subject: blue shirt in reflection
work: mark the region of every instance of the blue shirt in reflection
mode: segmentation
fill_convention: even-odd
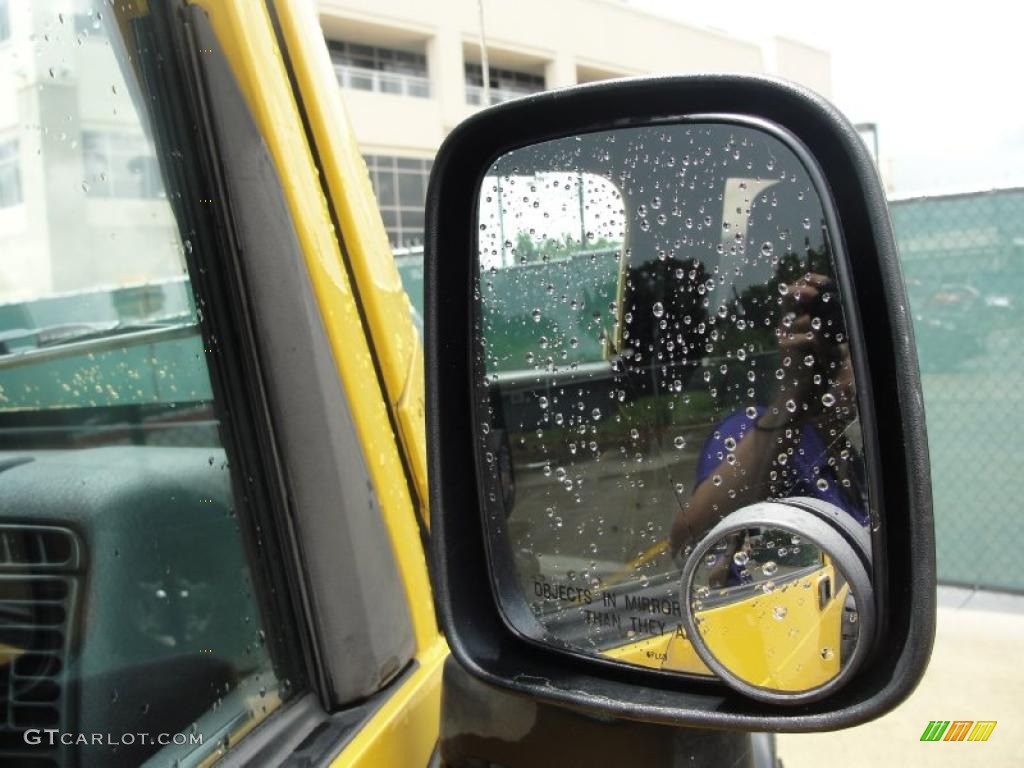
[[[841,491],[839,481],[834,471],[828,464],[827,446],[820,434],[811,424],[799,426],[800,434],[793,455],[789,457],[786,467],[787,481],[786,496],[810,496],[829,502],[844,510],[862,525],[866,525],[868,521],[866,510]],[[755,421],[767,412],[766,408],[758,407],[755,417],[748,416],[743,410],[735,412],[722,421],[712,435],[704,442],[698,463],[696,481],[698,485],[713,474],[729,452],[725,447],[725,441],[731,437],[738,445],[754,426]],[[829,485],[823,490],[817,486],[817,479],[824,477]]]
[[[786,496],[809,496],[829,502],[843,510],[861,525],[868,525],[867,507],[856,500],[856,491],[848,495],[842,492],[835,472],[828,464],[827,444],[813,425],[806,424],[799,427],[800,435],[786,466]],[[758,406],[756,415],[750,418],[744,410],[735,412],[722,421],[702,446],[695,479],[698,485],[713,475],[729,452],[724,443],[730,436],[738,445],[754,426],[755,421],[767,412],[767,408]],[[733,562],[729,562],[729,584],[734,585],[749,582],[749,576]],[[817,480],[823,477],[828,481],[827,489],[818,488]],[[853,461],[853,469],[859,469],[859,461]]]

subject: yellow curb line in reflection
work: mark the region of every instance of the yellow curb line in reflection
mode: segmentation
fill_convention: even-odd
[[[603,587],[612,587],[617,585],[626,579],[638,569],[669,549],[669,540],[665,539],[654,544],[632,561],[623,569],[614,574],[603,582]]]

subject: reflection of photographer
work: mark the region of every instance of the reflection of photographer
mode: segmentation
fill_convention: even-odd
[[[723,552],[716,554],[714,564],[709,568],[708,579],[708,587],[714,589],[743,585],[753,583],[753,578],[748,568],[754,548],[750,530],[732,534],[724,541],[725,546]]]
[[[693,542],[721,518],[742,507],[766,499],[801,495],[817,497],[835,504],[863,524],[868,521],[861,457],[851,433],[856,427],[856,396],[853,371],[841,316],[840,301],[831,278],[811,271],[787,286],[782,301],[782,318],[776,333],[781,363],[778,389],[767,406],[753,406],[728,415],[705,442],[699,458],[696,489],[688,507],[675,515],[670,540],[675,551]]]

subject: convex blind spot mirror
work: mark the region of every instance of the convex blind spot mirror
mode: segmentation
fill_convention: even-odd
[[[759,502],[729,515],[706,535],[687,559],[682,580],[685,597],[683,608],[684,625],[699,657],[729,685],[754,699],[794,704],[820,698],[841,685],[866,658],[875,623],[874,591],[870,580],[870,540],[862,526],[849,523],[845,512],[829,502],[811,498],[795,498],[777,502]]]
[[[711,553],[694,545],[739,509],[771,499],[805,495],[830,504],[851,524],[866,530],[874,513],[867,474],[858,381],[836,250],[841,247],[813,174],[772,129],[736,119],[708,118],[574,135],[512,150],[495,161],[482,179],[478,212],[476,383],[477,460],[488,491],[484,519],[494,582],[504,620],[526,639],[626,663],[683,674],[714,675],[715,641],[731,631],[730,643],[749,643],[746,665],[781,675],[777,688],[748,679],[744,692],[770,691],[774,701],[801,701],[841,675],[838,640],[816,650],[829,658],[776,670],[782,659],[804,655],[806,638],[821,629],[821,615],[796,607],[780,622],[763,624],[773,634],[771,647],[756,648],[765,598],[746,596],[753,614],[718,610],[696,618],[706,632],[700,653],[692,646],[683,573],[705,582],[714,575],[690,564],[731,544],[724,534]],[[763,567],[831,569],[819,550],[781,544]],[[771,529],[771,514],[757,525]]]
[[[818,97],[777,81],[723,76],[622,81],[546,94],[484,110],[453,131],[437,157],[428,194],[426,256],[428,408],[434,574],[439,616],[455,656],[480,678],[542,700],[650,721],[756,728],[816,730],[859,721],[890,708],[911,690],[925,667],[934,627],[934,552],[920,384],[884,195],[864,147],[849,124]]]

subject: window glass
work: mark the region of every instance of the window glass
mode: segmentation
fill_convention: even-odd
[[[19,163],[19,146],[17,140],[0,141],[0,208],[16,205],[22,201],[21,179]]]
[[[364,155],[378,203],[391,245],[396,248],[422,248],[424,227],[423,210],[425,204],[426,186],[432,162],[426,159],[377,155]]]
[[[421,174],[415,173],[401,173],[398,178],[399,184],[399,204],[404,207],[414,209],[422,206],[425,196],[425,179]]]
[[[155,154],[148,141],[140,134],[135,135],[118,132],[83,131],[82,138],[85,179],[84,185],[87,195],[95,197],[134,198],[151,198],[163,196],[163,187]]]
[[[346,41],[328,41],[329,50],[339,82],[343,87],[424,98],[429,97],[429,84],[426,56],[422,53],[358,44]]]
[[[488,66],[491,105],[520,96],[543,91],[546,84],[543,76],[520,71]],[[464,65],[467,102],[474,105],[482,104],[483,96],[483,73],[481,64],[469,62]]]
[[[77,6],[74,23],[60,21],[65,2],[33,3],[32,12],[17,15],[36,26],[19,30],[34,61],[1,60],[0,67],[21,67],[22,75],[0,71],[0,87],[19,88],[13,136],[0,143],[0,199],[5,206],[20,201],[26,215],[0,219],[0,764],[135,766],[152,757],[158,764],[195,764],[234,741],[292,696],[299,680],[280,653],[284,628],[269,611],[260,555],[266,531],[256,531],[244,493],[248,481],[221,440],[234,428],[220,418],[231,406],[214,397],[208,361],[212,352],[199,333],[200,311],[186,264],[220,254],[192,254],[191,231],[181,232],[169,199],[181,199],[166,191],[152,137],[163,103],[140,82],[126,81],[154,50],[124,53],[109,5]],[[103,745],[62,742],[32,729],[50,729],[59,734],[103,734]]]

